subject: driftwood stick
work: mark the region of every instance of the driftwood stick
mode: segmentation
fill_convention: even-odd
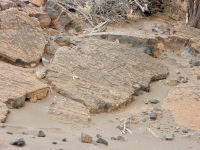
[[[70,8],[72,8],[83,15],[85,17],[92,27],[94,27],[94,24],[93,23],[86,14],[74,7],[68,4],[65,4],[61,2],[57,2],[60,4],[66,6]],[[90,14],[89,16],[91,16]]]
[[[164,139],[162,138],[153,132],[151,128],[148,128],[148,130],[151,134],[152,133],[153,136],[157,138],[160,138],[162,140]]]

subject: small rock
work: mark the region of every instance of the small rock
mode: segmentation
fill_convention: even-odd
[[[28,135],[28,133],[26,132],[22,132],[22,134]]]
[[[70,44],[74,44],[70,39],[68,36],[62,36],[58,35],[60,36],[56,36],[54,40],[59,46],[69,46]]]
[[[166,136],[166,140],[173,140],[173,134],[169,133],[171,134],[167,134]]]
[[[67,142],[66,138],[65,138],[61,140],[64,142]]]
[[[116,138],[115,137],[111,137],[111,140],[116,140]]]
[[[174,128],[177,130],[179,130],[181,128],[178,126]]]
[[[97,139],[98,138],[102,138],[103,137],[99,134],[96,134]]]
[[[125,141],[125,138],[123,136],[119,136],[115,139],[118,140]]]
[[[183,129],[182,132],[184,133],[188,133],[188,129]]]
[[[195,78],[198,80],[200,80],[200,75],[199,75]]]
[[[193,66],[199,66],[200,65],[200,61],[196,59],[192,59],[192,61],[191,59],[189,63]]]
[[[151,112],[150,115],[150,119],[155,120],[156,120],[157,116],[158,115],[154,112]]]
[[[81,133],[81,141],[84,143],[92,143],[92,137],[87,134]]]
[[[52,141],[52,144],[56,144],[58,143],[54,141],[53,143]]]
[[[45,137],[46,136],[42,130],[40,130],[38,134],[38,137]]]
[[[178,80],[171,79],[167,81],[167,85],[170,86],[177,86],[179,82]]]
[[[180,74],[179,70],[178,72],[177,70],[176,74]]]
[[[19,138],[17,139],[16,139],[10,142],[11,145],[16,145],[21,147],[25,145],[25,142],[23,138]]]
[[[8,134],[12,134],[10,135],[14,134],[11,132],[6,132]]]
[[[151,103],[156,104],[160,102],[159,100],[155,99],[151,99],[150,101]]]
[[[108,145],[108,142],[105,140],[101,138],[98,138],[96,142],[99,143],[106,145]]]

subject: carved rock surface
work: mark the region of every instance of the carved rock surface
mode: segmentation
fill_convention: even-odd
[[[50,116],[54,119],[67,124],[71,124],[74,126],[84,126],[84,127],[88,126],[88,123],[90,119],[89,110],[82,104],[78,102],[70,100],[71,99],[59,99],[55,101],[57,102],[53,102],[50,106],[49,112],[48,112]]]
[[[51,84],[57,88],[59,93],[84,104],[93,113],[105,112],[109,112],[117,109],[122,108],[128,104],[133,100],[133,96],[140,90],[148,91],[150,81],[155,80],[162,79],[166,78],[168,73],[168,69],[158,61],[144,53],[139,49],[134,48],[119,44],[109,42],[101,40],[86,39],[74,50],[67,49],[66,47],[60,48],[56,51],[54,60],[50,66],[47,75],[47,79]]]
[[[15,11],[5,10],[7,11],[2,12],[0,16],[0,21],[1,19],[0,26],[1,26],[0,33],[0,57],[14,64],[17,60],[20,60],[26,64],[34,63],[38,63],[40,60],[44,52],[47,42],[42,31],[39,27],[40,26],[38,21],[37,20],[30,17],[26,14],[21,12]]]
[[[42,99],[47,96],[48,90],[48,86],[37,80],[35,76],[26,69],[1,62],[0,63],[0,93],[1,97],[0,98],[0,102],[2,102],[6,104],[9,108],[17,108],[23,106],[24,102],[28,99],[32,102],[36,102],[38,100]]]

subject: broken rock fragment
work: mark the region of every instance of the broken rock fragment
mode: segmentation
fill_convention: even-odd
[[[26,144],[24,139],[22,138],[18,138],[10,142],[11,145],[16,145],[20,147],[24,146]]]
[[[91,136],[87,134],[81,133],[81,141],[84,143],[92,143],[92,137]]]

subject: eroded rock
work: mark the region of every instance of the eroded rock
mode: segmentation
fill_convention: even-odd
[[[53,102],[50,106],[49,112],[50,116],[59,121],[67,124],[71,124],[75,126],[88,126],[88,122],[90,119],[89,110],[82,104],[75,101],[74,101],[67,99],[59,99],[55,101],[57,102]]]
[[[81,43],[77,48],[72,50],[65,47],[58,49],[55,55],[53,62],[49,65],[49,69],[46,78],[49,81],[57,88],[59,93],[84,104],[93,113],[105,112],[109,112],[117,109],[122,108],[131,102],[136,91],[141,90],[149,91],[149,85],[150,81],[166,78],[168,73],[168,69],[163,65],[155,59],[145,54],[141,51],[137,49],[122,45],[101,40],[96,40],[86,40]]]
[[[81,133],[81,141],[84,143],[92,143],[92,137],[91,136],[87,134]]]
[[[0,123],[4,123],[6,119],[6,117],[8,113],[8,108],[5,103],[1,102],[0,103]]]
[[[1,10],[4,10],[18,6],[11,0],[0,0],[0,6]]]
[[[31,14],[29,15],[32,17],[33,17],[37,18],[40,23],[41,27],[44,28],[49,27],[51,23],[51,19],[48,14],[43,12],[44,13],[38,12],[37,13]]]
[[[34,63],[38,63],[40,60],[44,52],[47,42],[42,31],[39,27],[40,26],[38,21],[37,20],[30,17],[26,14],[21,12],[9,10],[3,11],[0,17],[1,20],[0,25],[1,26],[0,33],[0,46],[1,44],[0,51],[0,56],[5,60],[10,62],[14,64],[19,60],[24,63],[27,64]]]
[[[10,142],[11,145],[16,145],[21,147],[25,145],[26,144],[24,139],[23,138],[20,138],[16,139]]]
[[[38,81],[34,75],[27,70],[23,68],[17,67],[6,63],[0,62],[0,93],[1,97],[0,98],[0,102],[2,102],[6,104],[9,108],[17,108],[23,106],[25,100],[30,100],[31,102],[35,102],[38,100],[42,99],[47,96],[48,90],[48,86]]]
[[[31,3],[35,5],[40,7],[44,5],[47,1],[48,0],[30,0]]]

